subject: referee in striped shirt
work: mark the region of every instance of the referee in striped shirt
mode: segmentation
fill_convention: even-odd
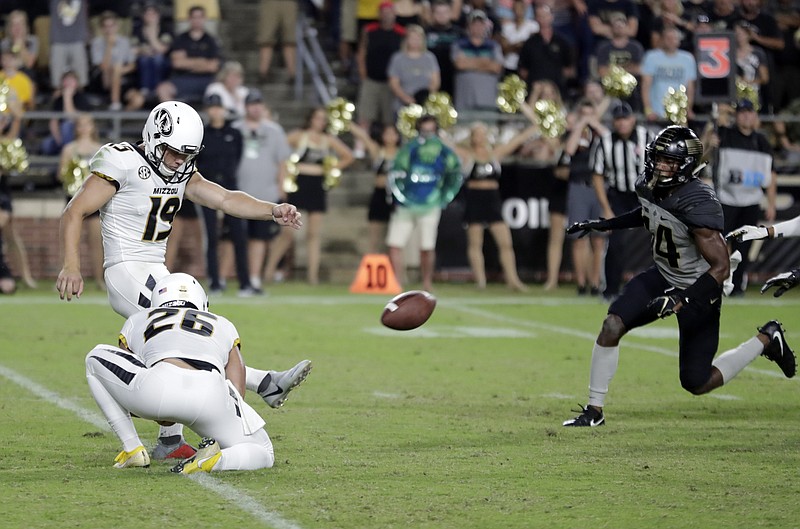
[[[593,185],[605,218],[612,218],[637,208],[639,204],[635,189],[635,182],[644,169],[645,149],[653,137],[643,126],[637,125],[636,118],[629,103],[622,102],[612,110],[613,130],[595,139],[593,147]],[[603,295],[608,301],[619,295],[624,267],[624,241],[626,230],[617,230],[610,233],[605,260],[605,277],[606,287]]]

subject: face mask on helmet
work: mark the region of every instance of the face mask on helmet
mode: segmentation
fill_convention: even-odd
[[[706,164],[699,164],[703,151],[702,143],[692,130],[686,127],[672,126],[661,131],[656,138],[646,149],[645,162],[645,177],[646,185],[651,189],[672,187],[686,183],[698,173]]]
[[[202,149],[203,131],[203,123],[198,113],[191,107],[182,102],[170,101],[158,105],[150,113],[143,129],[143,140],[146,157],[159,175],[166,183],[177,184],[190,178],[196,169],[195,158]],[[174,167],[176,159],[185,158],[179,166]]]
[[[162,307],[193,308],[202,311],[208,310],[208,298],[203,288],[195,278],[185,273],[175,273],[167,276],[158,281],[154,287],[151,297],[151,308]]]

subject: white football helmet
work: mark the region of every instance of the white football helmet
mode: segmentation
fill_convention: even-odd
[[[206,293],[201,285],[195,278],[188,274],[182,273],[173,273],[161,279],[155,284],[151,297],[151,308],[162,307],[192,308],[203,311],[208,311],[208,299]]]
[[[204,132],[204,126],[199,114],[190,106],[180,101],[168,101],[158,105],[153,109],[148,117],[143,129],[142,136],[146,157],[159,175],[167,183],[174,184],[182,182],[190,178],[195,170],[195,158],[202,149],[202,144]],[[166,146],[179,153],[187,155],[185,162],[175,171],[163,164]]]

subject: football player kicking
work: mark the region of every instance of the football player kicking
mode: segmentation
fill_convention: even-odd
[[[201,285],[190,274],[170,274],[155,283],[150,309],[133,314],[120,330],[119,347],[98,344],[86,357],[86,374],[91,393],[124,447],[115,460],[114,468],[149,467],[150,457],[139,439],[131,415],[162,422],[179,422],[188,426],[203,438],[197,453],[174,466],[172,472],[188,474],[201,471],[250,470],[272,467],[274,462],[273,445],[264,427],[264,421],[245,401],[245,367],[240,352],[238,331],[227,318],[207,312],[207,297]]]
[[[181,102],[172,101],[158,104],[151,112],[144,126],[141,143],[131,144],[126,142],[104,145],[90,161],[90,176],[66,207],[61,219],[63,267],[58,276],[56,286],[61,298],[70,300],[83,294],[84,282],[80,272],[80,238],[83,219],[99,209],[104,251],[104,274],[111,306],[119,314],[126,318],[150,306],[151,291],[156,282],[170,273],[164,265],[167,241],[174,218],[181,206],[184,196],[202,206],[220,210],[229,215],[256,220],[273,220],[279,225],[297,229],[302,226],[301,215],[293,205],[262,201],[240,191],[231,191],[205,179],[196,171],[195,158],[202,148],[204,129],[201,118],[193,108]],[[311,368],[311,363],[305,359],[290,370],[279,372],[246,368],[247,389],[258,392],[270,407],[280,407],[290,391],[304,380]],[[153,457],[157,459],[189,457],[195,450],[183,440],[181,424],[161,428]]]
[[[726,238],[733,238],[740,242],[755,240],[783,238],[783,237],[792,238],[800,237],[800,215],[789,220],[775,224],[770,227],[746,225],[739,228],[728,234]],[[788,290],[796,286],[800,281],[800,268],[796,268],[786,272],[782,273],[767,280],[760,290],[762,294],[774,285],[778,287],[774,293],[774,297],[780,297]]]
[[[794,354],[785,341],[781,323],[772,320],[759,327],[757,336],[714,358],[719,342],[719,328],[723,283],[729,275],[730,267],[728,250],[722,234],[723,218],[721,206],[712,189],[695,177],[702,167],[699,163],[704,147],[691,128],[671,126],[661,131],[647,149],[645,170],[635,186],[641,207],[615,218],[586,221],[574,224],[567,232],[586,234],[593,230],[608,230],[644,226],[651,234],[655,266],[638,274],[625,287],[620,297],[611,304],[592,352],[588,403],[575,418],[565,421],[563,426],[592,427],[604,424],[604,403],[609,384],[617,368],[620,340],[629,330],[675,314],[678,320],[680,381],[683,388],[695,395],[705,394],[729,382],[760,354],[776,362],[788,379],[795,375],[796,363]]]

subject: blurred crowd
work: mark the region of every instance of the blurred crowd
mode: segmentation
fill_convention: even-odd
[[[395,126],[398,109],[442,91],[452,96],[456,110],[497,112],[498,80],[515,73],[527,84],[530,106],[541,99],[555,102],[566,120],[565,130],[554,136],[539,128],[534,115],[523,125],[502,121],[461,125],[446,137],[459,153],[469,188],[470,171],[489,163],[500,167],[508,157],[530,161],[549,191],[551,227],[546,288],[557,287],[565,223],[580,214],[609,213],[607,204],[593,204],[591,195],[578,200],[576,186],[593,188],[591,175],[598,171],[598,144],[604,135],[632,136],[640,126],[655,131],[667,123],[664,97],[670,88],[687,87],[689,124],[699,130],[706,124],[693,118],[711,113],[711,106],[693,102],[696,85],[695,34],[726,31],[735,34],[736,82],[748,87],[758,115],[800,112],[800,0],[451,0],[332,0],[308,3],[296,0],[259,0],[259,17],[254,22],[259,53],[257,72],[246,71],[220,41],[220,6],[217,0],[159,2],[118,0],[55,0],[27,2],[5,0],[0,8],[2,65],[0,135],[5,139],[23,136],[30,152],[61,157],[58,174],[91,157],[99,142],[91,111],[149,110],[162,101],[179,99],[206,111],[206,150],[230,157],[227,169],[207,156],[208,178],[271,201],[294,200],[307,212],[307,281],[319,282],[320,254],[326,188],[310,196],[308,180],[330,173],[326,159],[333,157],[342,172],[358,159],[368,159],[376,175],[369,216],[369,251],[381,251],[390,208],[385,189],[392,158],[402,139]],[[280,83],[295,80],[297,18],[301,13],[319,27],[337,74],[358,87],[353,132],[341,138],[326,131],[325,108],[313,109],[302,128],[285,133],[259,89],[245,85],[246,77],[264,83],[279,80],[272,56],[279,47],[284,67]],[[259,294],[262,283],[278,277],[292,243],[290,233],[214,216],[205,211],[211,291],[222,290],[235,266],[242,295]],[[606,243],[575,242],[572,248],[579,293],[600,291],[599,257]],[[7,183],[0,172],[0,226],[7,251],[16,257],[18,275],[33,285],[25,260],[24,244],[14,232]],[[800,124],[769,119],[767,130],[775,156],[800,166]],[[617,65],[638,79],[637,89],[621,99],[606,94],[601,81]],[[51,120],[46,134],[26,135],[24,113],[31,110],[62,111],[64,118]],[[518,291],[523,286],[509,262],[505,231],[491,231],[499,244],[507,284]],[[486,285],[485,271],[479,270],[477,227],[472,228],[470,260],[478,286]],[[722,108],[720,125],[733,123],[736,110]],[[11,276],[0,252],[0,278]],[[231,241],[217,258],[217,239]],[[97,264],[103,259],[98,246],[92,246]],[[180,238],[179,220],[171,237]]]

